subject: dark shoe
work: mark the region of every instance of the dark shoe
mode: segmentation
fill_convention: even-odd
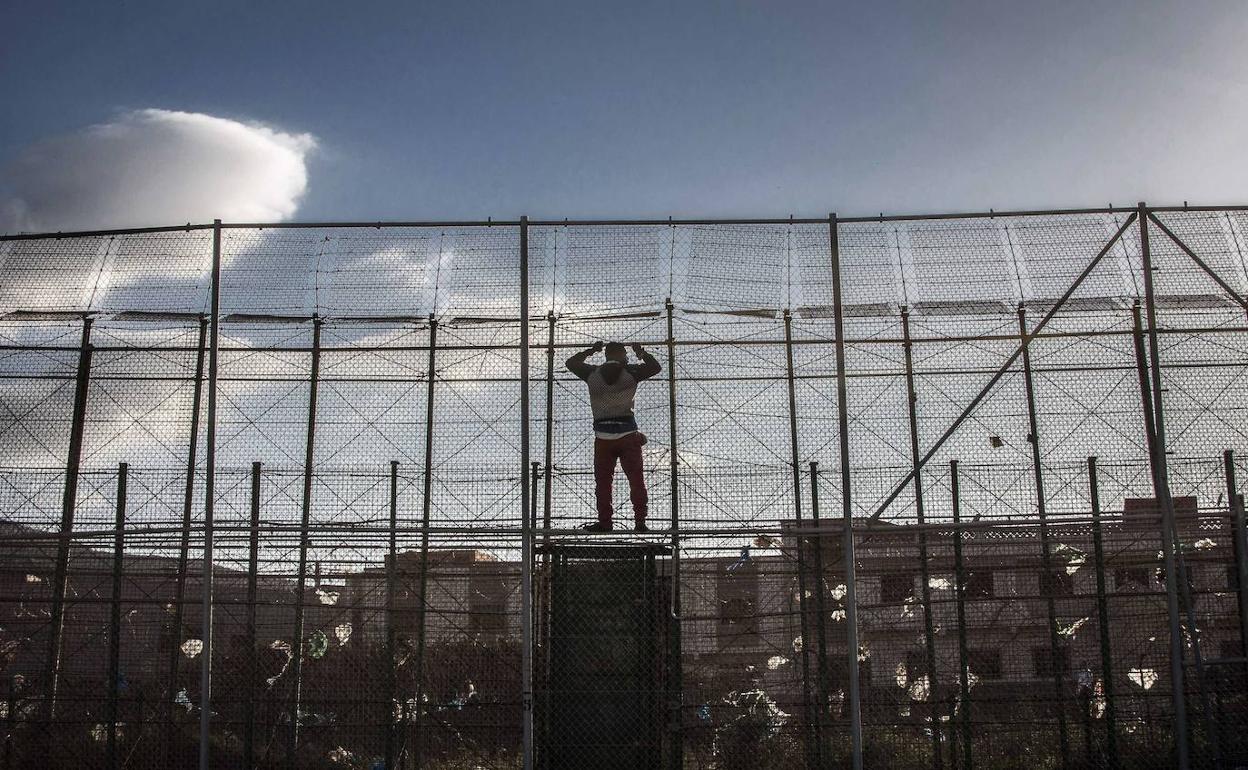
[[[593,522],[588,524],[582,525],[580,529],[587,532],[610,532],[613,528],[610,523]]]

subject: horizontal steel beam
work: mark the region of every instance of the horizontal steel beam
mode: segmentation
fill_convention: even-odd
[[[388,221],[252,222],[222,223],[221,229],[281,230],[297,229],[475,228],[519,228],[520,219],[481,220],[392,220]],[[826,225],[827,216],[815,217],[722,218],[552,219],[528,221],[529,227],[619,226],[811,225]],[[1133,208],[1107,207],[970,211],[965,212],[886,214],[838,217],[838,223],[894,222],[1074,215],[1104,215],[1133,212]],[[0,235],[0,241],[18,241],[210,230],[215,226],[211,223],[189,223],[169,226],[10,234]],[[1248,211],[1248,205],[1206,206],[1183,206],[1150,207],[1151,211],[1184,212]]]

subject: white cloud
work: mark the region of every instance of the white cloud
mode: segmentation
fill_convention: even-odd
[[[203,222],[218,218],[229,221],[280,221],[293,216],[307,187],[306,157],[318,144],[312,135],[288,133],[258,124],[250,124],[204,114],[144,108],[70,134],[44,140],[26,148],[0,175],[0,231],[42,231],[131,227]]]

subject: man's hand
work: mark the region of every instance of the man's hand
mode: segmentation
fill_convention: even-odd
[[[643,347],[640,343],[632,343],[631,348],[634,354],[639,358],[643,357],[645,355],[645,351]]]
[[[604,348],[606,344],[602,341],[598,341],[591,346],[591,350],[596,353],[601,352]]]

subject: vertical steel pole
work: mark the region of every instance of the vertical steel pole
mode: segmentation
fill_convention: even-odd
[[[553,310],[547,312],[548,331],[546,351],[546,382],[544,456],[545,473],[543,488],[543,513],[542,520],[543,544],[548,546],[550,541],[549,531],[552,519],[554,464],[554,443],[553,430],[556,317]],[[536,616],[538,620],[534,644],[543,650],[540,662],[542,669],[541,686],[547,690],[542,700],[538,743],[545,744],[549,731],[550,698],[549,693],[549,652],[547,646],[549,642],[550,594],[550,553],[548,548],[543,550],[541,558],[543,579],[538,586],[537,603],[538,607]],[[544,762],[539,752],[535,753],[535,761]]]
[[[918,545],[921,588],[920,592],[923,608],[925,653],[931,706],[933,767],[939,770],[943,765],[940,722],[935,708],[937,687],[934,626],[931,602],[927,540],[921,468],[921,454],[917,420],[917,396],[913,366],[913,358],[908,309],[903,307],[901,314],[907,389],[908,415],[916,519],[919,526],[918,535]]]
[[[424,468],[423,472],[421,542],[418,581],[418,608],[417,645],[415,667],[415,678],[416,738],[413,749],[414,764],[419,768],[422,762],[424,729],[424,657],[426,642],[427,614],[427,591],[429,556],[429,533],[432,505],[433,442],[434,436],[436,356],[438,322],[434,314],[429,315],[429,344],[427,370],[426,416],[424,442]]]
[[[1177,763],[1180,770],[1190,768],[1190,755],[1183,660],[1183,641],[1179,617],[1178,576],[1174,547],[1177,540],[1172,499],[1169,487],[1161,377],[1152,262],[1146,204],[1140,201],[1137,213],[1139,222],[1143,280],[1145,291],[1145,308],[1148,324],[1148,374],[1140,372],[1151,392],[1147,405],[1148,419],[1151,423],[1150,444],[1155,495],[1161,510],[1163,557],[1166,568],[1167,603],[1171,627],[1170,649],[1172,684],[1172,698],[1175,710],[1175,738]],[[1142,351],[1142,335],[1137,331],[1137,354]]]
[[[250,770],[255,767],[256,700],[261,696],[256,681],[258,677],[257,642],[257,608],[261,477],[261,462],[253,462],[251,476],[248,564],[246,596],[246,624],[245,628],[247,657],[247,697],[243,743],[244,768]]]
[[[857,618],[856,567],[852,517],[851,464],[847,391],[847,372],[844,339],[842,278],[840,264],[838,224],[836,214],[829,214],[829,240],[833,289],[839,435],[839,449],[841,473],[842,516],[844,525],[843,546],[847,594],[846,604],[848,693],[851,736],[852,770],[863,770],[863,757],[859,669],[859,650]]]
[[[385,770],[396,770],[396,722],[393,715],[397,696],[397,672],[395,667],[396,647],[396,630],[394,616],[396,585],[398,482],[399,461],[391,461],[389,483],[389,540],[386,560],[385,591],[385,657],[384,661],[386,696],[384,710],[384,717],[386,721],[385,738]]]
[[[810,663],[811,646],[810,617],[807,597],[809,593],[805,565],[807,538],[803,536],[800,465],[798,445],[790,311],[786,308],[783,315],[784,325],[789,414],[791,461],[794,502],[794,533],[799,599],[799,624],[802,636],[801,657],[803,700],[805,715],[807,762],[811,767],[822,767],[822,715],[823,703],[816,688],[812,698]]]
[[[297,573],[292,646],[293,659],[291,668],[293,681],[289,715],[290,722],[286,746],[287,764],[292,767],[297,765],[297,753],[299,734],[299,714],[301,706],[305,624],[305,596],[307,577],[308,551],[311,543],[309,535],[315,452],[315,436],[321,350],[321,337],[322,319],[314,316],[309,387],[309,394],[305,433],[305,457],[302,490]]]
[[[682,622],[680,572],[679,464],[679,454],[677,442],[676,361],[676,350],[674,334],[674,304],[669,296],[665,302],[667,326],[669,432],[669,460],[671,511],[671,631],[669,635],[670,657],[672,665],[669,696],[670,730],[670,767],[677,770],[683,766],[683,663],[681,651],[681,626]]]
[[[556,319],[553,311],[548,311],[547,317],[548,325],[548,336],[546,350],[546,361],[545,438],[544,456],[545,474],[543,492],[543,541],[548,543],[552,512],[553,480],[553,419],[554,397],[554,370]]]
[[[818,675],[818,724],[823,739],[818,743],[821,767],[830,760],[830,672],[827,658],[826,625],[827,614],[825,597],[826,579],[823,553],[822,534],[815,534],[816,547],[814,553],[816,579],[815,610],[817,617],[816,635],[818,647],[817,661]],[[818,491],[818,461],[811,461],[809,465],[811,489],[811,517],[813,526],[817,532],[821,531]]]
[[[1090,500],[1093,519],[1093,539],[1097,592],[1098,625],[1102,675],[1102,686],[1106,707],[1105,713],[1106,727],[1106,756],[1109,769],[1116,770],[1119,766],[1117,750],[1115,685],[1106,587],[1102,519],[1099,497],[1096,457],[1089,457],[1087,461],[1088,467]]]
[[[646,555],[643,588],[644,627],[642,638],[645,660],[655,660],[658,656],[658,642],[660,634],[658,627],[659,616],[655,609],[661,604],[656,595],[659,589],[657,577],[657,555],[652,552]],[[647,674],[643,672],[644,718],[647,732],[645,760],[650,767],[662,768],[662,739],[661,735],[662,715],[659,707],[654,666],[650,666]],[[548,723],[544,720],[543,730],[548,730]]]
[[[1056,612],[1054,571],[1052,563],[1050,533],[1048,528],[1046,499],[1033,375],[1030,352],[1030,336],[1027,330],[1025,306],[1020,303],[1017,310],[1030,433],[1027,439],[1031,445],[1032,462],[1041,544],[1042,585],[1047,582],[1048,590],[1044,592],[1050,648],[1054,698],[1054,710],[1058,725],[1062,767],[1070,767],[1069,733],[1063,699],[1063,674],[1060,663],[1061,645]]]
[[[3,764],[4,770],[13,770],[14,736],[17,720],[16,716],[18,705],[16,694],[16,675],[8,677],[8,688],[6,703],[4,746],[4,753]]]
[[[521,421],[520,466],[521,483],[520,516],[522,524],[521,624],[522,646],[522,718],[523,764],[525,770],[531,770],[533,766],[533,624],[532,609],[533,535],[529,513],[530,484],[528,472],[530,461],[530,380],[529,272],[528,217],[520,217],[520,293],[520,417]]]
[[[961,525],[960,502],[960,492],[957,460],[950,460],[950,473],[953,521],[954,525],[954,546],[959,663],[959,680],[961,699],[961,727],[964,770],[973,770],[972,720],[969,675],[969,658],[965,604],[966,600],[966,578],[963,555],[963,541],[964,533]]]
[[[202,600],[201,616],[203,649],[201,663],[200,744],[199,758],[200,770],[209,770],[210,757],[212,645],[213,639],[212,617],[214,548],[213,537],[215,500],[216,420],[219,344],[221,257],[221,221],[214,219],[210,307],[209,384],[208,395],[204,505],[204,549],[201,576]]]
[[[121,616],[124,546],[124,534],[128,467],[126,463],[120,463],[118,468],[112,572],[112,594],[109,633],[109,654],[107,704],[107,768],[118,768],[117,724],[119,717]]]
[[[531,461],[530,466],[531,485],[530,506],[529,515],[532,527],[536,530],[538,507],[538,500],[539,484],[541,480],[542,472],[542,463],[539,461]]]
[[[1237,585],[1241,647],[1244,656],[1248,656],[1248,527],[1245,523],[1245,510],[1243,497],[1237,490],[1236,471],[1233,451],[1228,449],[1224,453],[1224,463],[1228,505],[1231,513]]]
[[[177,690],[181,657],[180,640],[183,633],[185,590],[189,559],[189,549],[193,507],[202,392],[207,336],[208,318],[200,315],[194,383],[192,397],[190,431],[188,446],[181,537],[176,577],[175,598],[173,603],[172,636],[167,669],[168,683],[163,709],[162,744],[161,755],[166,766],[173,765],[171,753],[174,736],[173,714],[175,694]]]
[[[534,532],[537,526],[539,499],[539,485],[542,473],[542,463],[535,460],[531,462],[531,502],[530,515]],[[534,620],[543,617],[542,587],[539,580],[534,592],[533,614]],[[537,661],[536,650],[542,647],[542,628],[540,623],[535,622],[533,632],[533,645],[535,652],[535,667],[539,665]],[[546,673],[544,665],[541,670],[541,676],[537,676],[535,671],[535,702],[534,713],[537,714],[537,704],[536,691],[543,689]],[[539,729],[535,724],[535,736]],[[535,749],[535,762],[538,756]],[[536,737],[534,741],[541,742]],[[536,571],[536,555],[535,566]]]
[[[1152,391],[1150,383],[1148,358],[1145,345],[1139,300],[1133,305],[1133,338],[1143,418],[1148,447],[1150,467],[1155,496],[1158,488],[1156,435]],[[1177,593],[1167,590],[1167,609],[1170,639],[1170,663],[1173,689],[1182,694],[1185,689],[1182,684],[1183,676],[1180,626]],[[1186,755],[1186,700],[1182,697],[1175,699],[1172,691],[1172,703],[1175,707],[1175,723],[1184,725],[1184,729],[1175,733],[1176,753],[1180,757]],[[1173,575],[1173,541],[1162,525],[1160,532],[1164,568],[1167,583]],[[1146,707],[1150,700],[1145,699]],[[1176,654],[1178,666],[1176,670]]]
[[[93,320],[84,317],[80,344],[62,506],[62,514],[54,576],[49,629],[50,637],[45,683],[46,691],[45,714],[50,735],[51,723],[55,718],[60,672],[60,661],[64,630],[65,600],[68,589],[68,569],[81,459],[93,348],[90,339]]]

